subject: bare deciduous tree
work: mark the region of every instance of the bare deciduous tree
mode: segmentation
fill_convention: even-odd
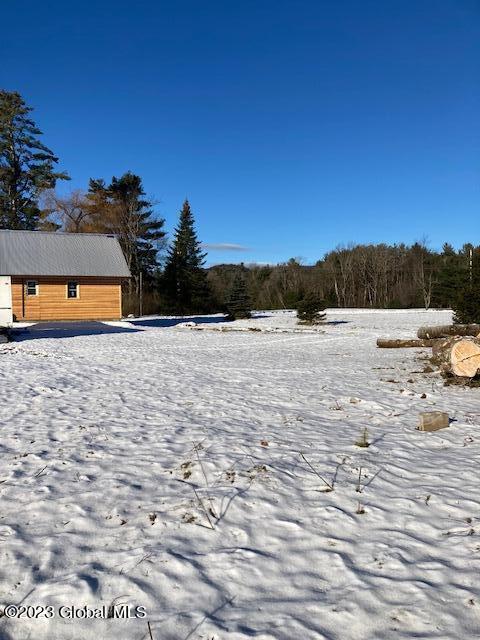
[[[87,230],[88,224],[91,223],[92,213],[91,203],[84,192],[80,190],[74,190],[65,196],[60,196],[52,190],[48,190],[42,194],[42,222],[43,228],[47,224],[52,222],[60,227],[64,231],[78,233]]]

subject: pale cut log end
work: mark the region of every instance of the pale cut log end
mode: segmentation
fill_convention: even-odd
[[[476,376],[480,369],[480,345],[470,340],[460,340],[452,346],[450,357],[452,372],[455,376],[472,378]]]

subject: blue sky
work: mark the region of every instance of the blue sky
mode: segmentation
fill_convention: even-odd
[[[121,0],[18,0],[2,4],[2,21],[15,27],[3,29],[0,44],[0,87],[19,91],[35,109],[34,116],[44,134],[44,141],[56,153],[73,180],[60,189],[85,188],[90,177],[110,177],[130,170],[142,176],[146,191],[158,201],[157,210],[172,231],[184,197],[190,198],[200,238],[211,246],[208,262],[279,262],[297,255],[309,264],[337,245],[355,242],[412,242],[426,236],[432,248],[448,241],[458,246],[468,241],[479,243],[480,163],[480,0],[223,0],[127,1]]]

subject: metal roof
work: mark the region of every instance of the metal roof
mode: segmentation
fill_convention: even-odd
[[[130,277],[130,273],[120,245],[116,236],[84,233],[65,233],[32,231],[0,230],[0,275],[61,276],[93,276]]]

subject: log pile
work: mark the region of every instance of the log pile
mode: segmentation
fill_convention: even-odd
[[[417,339],[395,340],[378,338],[377,347],[384,348],[427,347],[432,347],[432,362],[439,367],[443,376],[456,378],[460,381],[470,380],[480,375],[480,325],[476,324],[466,325],[454,325],[422,327],[418,330]]]

